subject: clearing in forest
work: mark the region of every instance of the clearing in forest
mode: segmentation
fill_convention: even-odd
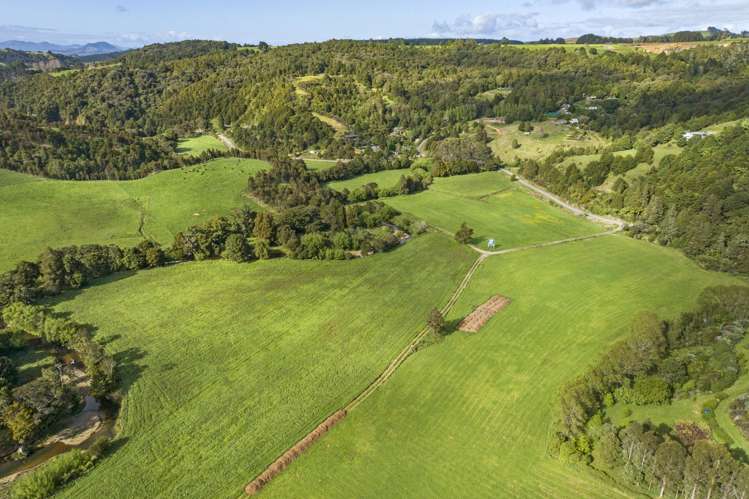
[[[480,335],[452,335],[409,358],[384,385],[262,491],[266,497],[504,497],[594,497],[609,498],[629,495],[586,468],[564,464],[547,449],[553,431],[560,386],[584,371],[617,340],[629,334],[631,319],[641,311],[651,310],[666,318],[691,307],[705,286],[738,283],[737,279],[703,270],[678,252],[620,236],[601,238],[487,258],[446,320],[458,320],[495,293],[499,282],[506,296],[523,296],[487,323]]]
[[[178,153],[190,156],[197,156],[206,151],[210,150],[227,151],[228,149],[226,145],[218,138],[211,134],[204,135],[182,140],[180,140],[177,150]]]
[[[383,199],[384,201],[400,211],[408,213],[451,234],[455,233],[463,222],[474,229],[474,244],[485,246],[488,239],[495,239],[498,250],[593,234],[602,232],[604,228],[538,199],[501,172],[486,172],[478,174],[441,178],[436,178],[428,190],[420,193]]]
[[[337,160],[319,159],[308,158],[304,158],[304,161],[308,169],[313,170],[322,170],[330,168],[336,165],[338,162]]]
[[[520,124],[500,125],[492,123],[485,123],[486,130],[489,137],[493,139],[489,145],[496,156],[505,162],[512,163],[517,160],[528,159],[540,160],[549,156],[557,148],[604,147],[610,143],[594,131],[582,130],[570,125],[557,124],[553,119],[541,122],[532,122],[533,130],[529,132],[519,131]],[[515,140],[519,147],[512,147]]]
[[[367,184],[376,183],[379,188],[390,188],[397,185],[401,177],[410,173],[410,169],[399,169],[395,170],[386,170],[359,176],[346,180],[332,182],[328,184],[330,188],[339,191],[346,189],[352,191]]]
[[[148,237],[165,244],[171,243],[175,233],[188,227],[252,202],[244,196],[248,177],[258,171],[269,166],[264,161],[230,158],[223,158],[190,167],[161,172],[142,179],[130,181],[67,181],[46,179],[0,169],[0,226],[6,230],[0,241],[0,272],[10,269],[22,259],[33,259],[46,248],[90,243],[133,245]]]
[[[648,173],[654,166],[658,166],[663,159],[667,156],[680,154],[682,149],[674,142],[656,145],[653,149],[654,154],[652,165],[647,163],[641,163],[634,168],[620,175],[611,172],[599,189],[603,191],[610,192],[617,179],[621,178],[630,184],[637,178]],[[589,155],[580,155],[567,157],[561,162],[557,166],[560,171],[564,172],[568,166],[574,164],[583,172],[591,162],[600,160],[603,154],[591,154]],[[613,152],[614,157],[634,156],[638,152],[634,149]]]
[[[336,134],[340,136],[345,134],[348,130],[348,127],[342,122],[338,119],[332,116],[314,112],[311,113],[319,120],[333,128],[335,130]]]

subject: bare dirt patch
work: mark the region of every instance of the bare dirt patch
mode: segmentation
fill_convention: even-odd
[[[471,314],[464,318],[458,326],[458,330],[466,332],[476,333],[498,312],[507,306],[511,303],[510,299],[501,295],[495,295],[486,302],[474,310]]]
[[[698,441],[708,439],[710,436],[710,431],[707,429],[693,422],[676,422],[675,429],[679,439],[685,446],[692,446]]]
[[[286,468],[308,448],[345,417],[347,413],[345,410],[339,410],[325,420],[295,445],[288,450],[269,466],[257,477],[244,488],[247,495],[255,495],[276,476]]]
[[[662,53],[670,53],[694,48],[698,46],[700,42],[664,42],[662,43],[646,43],[635,46],[649,53],[659,54]]]

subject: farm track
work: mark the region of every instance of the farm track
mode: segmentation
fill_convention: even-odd
[[[429,328],[425,327],[417,335],[391,362],[383,372],[363,391],[343,408],[348,412],[356,407],[387,381],[397,369],[415,350],[420,341],[429,333]],[[440,310],[443,316],[449,312],[463,293],[479,266],[487,257],[487,255],[480,255],[474,262],[455,291],[451,296],[446,305]]]
[[[339,414],[346,415],[365,400],[381,386],[385,384],[395,372],[411,354],[415,352],[420,341],[429,333],[430,329],[425,326],[408,345],[401,350],[398,354],[388,365],[383,372],[352,400],[342,408],[338,409],[324,419],[321,426]],[[290,454],[298,455],[295,449],[303,450],[309,447],[310,443],[318,438],[319,426],[318,426],[296,442],[249,483],[244,491],[256,490],[254,486],[259,477],[265,476],[270,477],[267,481],[263,481],[263,486],[275,476],[273,469],[286,456]],[[443,316],[447,314],[457,302],[473,276],[487,256],[482,254],[474,262],[465,275],[457,288],[450,297],[448,301],[441,309]]]
[[[224,134],[219,133],[217,136],[222,143],[224,143],[225,146],[230,149],[239,149],[236,145],[233,140]]]
[[[615,217],[603,216],[595,214],[585,209],[574,205],[564,200],[560,197],[537,185],[524,178],[505,169],[501,169],[503,173],[509,176],[515,175],[519,183],[529,190],[538,195],[571,212],[576,215],[584,217],[594,222],[605,225],[612,225],[617,226],[617,231],[622,230],[626,225],[625,221]]]
[[[590,235],[574,237],[565,239],[517,247],[494,251],[484,250],[471,244],[470,247],[485,257],[501,255],[522,251],[553,246],[603,237],[615,234],[622,230],[619,226],[617,228],[607,231]]]
[[[469,246],[480,254],[467,272],[460,283],[447,302],[440,310],[443,316],[447,315],[460,298],[478,269],[487,258],[531,249],[542,248],[613,235],[623,230],[627,223],[617,218],[597,215],[567,202],[557,196],[521,177],[516,175],[518,182],[536,195],[546,199],[578,216],[582,216],[596,223],[615,227],[607,231],[599,233],[495,251],[486,251],[472,245]],[[370,396],[379,388],[385,384],[410,355],[414,353],[421,340],[429,333],[430,329],[426,326],[414,338],[387,366],[384,371],[353,399],[347,404],[326,417],[321,424],[340,414],[346,415]],[[306,450],[316,438],[315,434],[319,431],[317,426],[286,450],[282,455],[259,474],[249,483],[247,488],[251,489],[254,482],[261,476],[276,476],[271,470],[283,457],[296,449]],[[512,172],[501,170],[506,174],[512,176]],[[438,228],[436,229],[451,235],[448,231]]]

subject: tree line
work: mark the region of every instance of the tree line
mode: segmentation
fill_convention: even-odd
[[[562,156],[553,156],[542,162],[527,161],[520,164],[520,173],[556,193],[601,212],[620,216],[631,221],[630,234],[682,250],[704,266],[711,269],[741,273],[749,273],[749,178],[744,167],[749,161],[749,131],[741,125],[725,129],[722,134],[687,142],[681,154],[668,156],[655,166],[650,144],[638,144],[636,154],[629,159],[606,154],[583,169],[574,164],[561,167]],[[608,191],[600,188],[607,179],[622,174],[639,164],[652,164],[648,172],[629,181],[619,176]]]
[[[561,395],[557,445],[562,458],[569,461],[586,463],[630,484],[671,497],[683,495],[709,497],[713,494],[739,498],[749,492],[749,472],[746,455],[734,453],[725,445],[715,442],[702,427],[691,423],[680,423],[673,427],[635,421],[620,427],[608,418],[607,410],[617,404],[658,405],[702,394],[714,394],[715,398],[703,406],[703,416],[710,422],[723,390],[733,385],[743,370],[736,347],[744,337],[749,326],[749,288],[742,286],[723,286],[705,289],[700,296],[695,310],[683,313],[677,320],[661,320],[653,314],[642,314],[633,321],[631,335],[613,348],[589,371],[563,388]]]

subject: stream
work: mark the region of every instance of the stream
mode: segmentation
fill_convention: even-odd
[[[103,410],[99,402],[91,395],[85,397],[85,404],[83,410],[67,419],[71,427],[80,426],[82,422],[89,420],[95,421],[94,425],[98,423],[99,427],[80,442],[73,444],[66,443],[62,440],[76,440],[76,435],[80,435],[89,430],[92,425],[89,421],[88,426],[70,437],[66,437],[38,448],[25,458],[18,460],[11,460],[0,464],[0,484],[11,482],[20,475],[32,470],[58,455],[75,448],[87,449],[100,437],[105,436],[111,438],[114,434],[114,427],[116,419],[116,411]],[[59,433],[50,438],[58,437]]]

